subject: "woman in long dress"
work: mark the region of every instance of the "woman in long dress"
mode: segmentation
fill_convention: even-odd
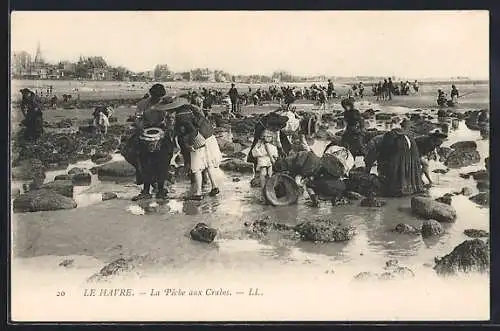
[[[422,179],[422,171],[419,151],[414,138],[406,131],[407,127],[392,129],[383,136],[377,158],[378,169],[378,173],[381,178],[384,195],[390,197],[397,197],[410,195],[424,191],[424,185]]]

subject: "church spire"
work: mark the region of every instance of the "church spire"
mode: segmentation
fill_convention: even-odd
[[[34,62],[37,63],[43,63],[43,60],[41,50],[40,44],[38,41],[37,48],[37,49]]]

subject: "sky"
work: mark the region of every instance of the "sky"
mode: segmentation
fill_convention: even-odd
[[[297,75],[358,76],[393,76],[415,78],[440,77],[464,77],[484,79],[489,77],[489,15],[487,11],[248,11],[110,12],[40,12],[13,12],[11,18],[11,52],[25,50],[34,56],[39,42],[44,59],[53,62],[64,60],[76,61],[79,56],[103,56],[110,65],[120,65],[134,71],[152,70],[156,64],[167,64],[176,72],[205,67],[222,70],[235,74],[270,74],[276,70],[285,70]]]

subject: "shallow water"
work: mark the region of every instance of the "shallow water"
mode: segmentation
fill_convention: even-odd
[[[280,207],[262,205],[260,191],[249,187],[250,176],[220,172],[219,177],[221,192],[220,196],[199,202],[182,201],[182,197],[188,189],[188,182],[174,184],[170,201],[152,213],[144,212],[143,206],[129,200],[141,189],[132,183],[132,179],[127,183],[103,182],[93,175],[91,187],[75,187],[75,198],[79,208],[67,211],[15,214],[13,218],[14,231],[13,238],[14,271],[21,280],[35,270],[42,274],[64,274],[68,281],[82,283],[106,263],[121,256],[139,255],[148,257],[138,271],[143,280],[182,275],[180,282],[187,280],[204,279],[213,282],[240,280],[242,284],[249,279],[259,279],[266,275],[272,278],[259,281],[267,286],[268,291],[289,281],[324,284],[348,284],[354,275],[362,271],[382,272],[387,260],[395,259],[415,272],[411,285],[415,290],[413,295],[426,295],[425,288],[437,293],[439,288],[444,291],[443,280],[436,276],[432,268],[436,256],[446,255],[458,244],[467,239],[463,233],[463,229],[472,228],[489,231],[489,209],[479,207],[464,196],[454,196],[452,204],[457,210],[458,218],[455,224],[445,224],[445,234],[436,240],[423,240],[421,236],[400,235],[390,232],[399,222],[417,226],[423,222],[409,214],[410,198],[387,199],[385,208],[363,208],[356,205],[333,207],[325,201],[317,210],[307,206],[302,198],[296,206]],[[357,226],[357,235],[350,242],[321,244],[305,242],[293,243],[278,234],[271,234],[264,240],[253,239],[246,232],[244,222],[258,219],[268,215],[277,222],[295,224],[301,221],[322,218],[336,219]],[[483,160],[479,165],[449,171],[444,175],[432,173],[435,184],[430,191],[431,196],[436,197],[468,187],[477,192],[474,180],[460,178],[458,174],[485,168]],[[458,288],[471,291],[484,311],[476,311],[474,317],[488,313],[488,276],[474,275],[461,280]],[[482,160],[489,155],[488,141],[480,138],[479,132],[468,130],[462,120],[458,130],[451,130],[444,147],[461,140],[476,140]],[[204,222],[219,230],[214,243],[208,245],[190,240],[189,231],[197,222]],[[75,166],[89,168],[95,165],[90,161],[71,165],[68,169],[47,173],[47,181]],[[101,192],[112,191],[118,193],[118,199],[101,202]],[[57,265],[66,258],[74,259],[75,268],[65,269]],[[326,142],[316,141],[312,149],[321,154]],[[438,162],[430,162],[431,169],[446,168]],[[432,318],[433,310],[428,306],[427,318]],[[399,285],[394,285],[392,294],[396,296]],[[401,319],[409,317],[399,312]],[[459,318],[467,318],[465,311]],[[50,285],[50,276],[45,281]],[[418,298],[412,303],[418,305]]]

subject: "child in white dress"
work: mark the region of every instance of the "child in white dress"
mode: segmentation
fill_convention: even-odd
[[[264,188],[266,180],[272,175],[272,166],[275,162],[278,157],[278,150],[276,146],[272,144],[273,139],[274,135],[271,131],[265,130],[262,134],[261,138],[252,151],[252,155],[257,159],[256,171],[260,171],[260,177],[261,187]]]

